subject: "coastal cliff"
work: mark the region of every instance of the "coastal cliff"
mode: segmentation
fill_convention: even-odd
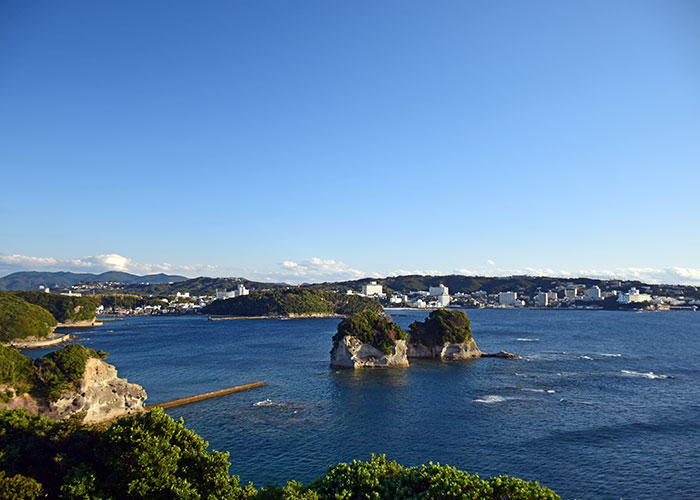
[[[331,352],[331,367],[338,368],[351,368],[396,367],[408,367],[409,363],[407,357],[407,348],[405,340],[399,340],[390,348],[390,352],[386,353],[371,345],[363,343],[355,337],[349,336],[344,336],[341,340],[335,343]]]
[[[117,370],[82,346],[72,345],[33,362],[13,349],[3,347],[3,359],[13,377],[4,377],[0,382],[0,407],[11,409],[25,408],[32,414],[45,416],[55,420],[61,420],[82,412],[84,423],[97,423],[143,411],[147,395],[143,388],[117,376]]]

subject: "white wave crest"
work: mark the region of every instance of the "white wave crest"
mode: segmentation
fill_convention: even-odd
[[[259,401],[253,404],[253,406],[259,407],[262,406],[272,406],[275,404],[272,400],[268,399],[264,399],[266,400]]]
[[[621,370],[622,374],[626,376],[633,376],[642,377],[650,379],[672,379],[673,377],[669,375],[660,374],[656,374],[652,371],[646,372],[639,372],[628,370]]]
[[[521,342],[539,342],[540,339],[536,338],[517,338],[516,341]]]
[[[618,353],[598,353],[597,355],[604,357],[622,357],[622,354]]]
[[[546,393],[553,394],[557,392],[555,390],[547,389],[527,388],[523,388],[520,390],[527,392]]]
[[[594,360],[594,358],[586,355],[582,355],[584,356],[579,356],[578,359],[585,360]]]

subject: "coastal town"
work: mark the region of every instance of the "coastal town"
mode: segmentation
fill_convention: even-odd
[[[671,285],[645,285],[629,286],[619,281],[602,281],[594,285],[553,279],[549,287],[539,287],[535,290],[514,289],[492,292],[484,290],[451,292],[449,287],[441,283],[423,290],[408,290],[400,293],[376,281],[363,280],[364,284],[344,283],[338,284],[332,291],[377,299],[385,309],[398,308],[432,310],[442,308],[485,308],[580,309],[587,310],[622,309],[667,311],[672,310],[697,310],[700,305],[700,298],[695,294],[686,295],[689,287]],[[210,293],[185,292],[187,281],[179,283],[183,291],[155,294],[139,294],[141,299],[129,305],[115,303],[112,307],[100,305],[97,310],[97,314],[134,315],[186,314],[197,314],[206,306],[217,300],[226,300],[248,295],[253,291],[264,291],[270,289],[265,283],[252,283],[241,279],[226,279],[240,282],[235,286],[214,290]],[[82,282],[71,286],[52,289],[44,285],[38,286],[39,290],[46,292],[52,291],[70,296],[88,296],[98,294],[130,294],[132,290],[119,282]],[[293,287],[293,285],[275,285],[276,289]]]

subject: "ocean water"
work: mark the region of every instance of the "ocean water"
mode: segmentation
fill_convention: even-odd
[[[325,473],[329,464],[356,459],[368,460],[371,453],[382,453],[406,466],[432,461],[452,465],[484,477],[503,474],[538,481],[570,499],[698,499],[700,492],[700,313],[508,310],[469,310],[474,336],[482,351],[508,350],[523,356],[517,360],[491,359],[449,362],[413,361],[411,368],[349,371],[329,369],[329,350],[338,319],[208,321],[203,317],[170,317],[134,318],[76,332],[82,344],[108,352],[120,375],[145,387],[153,403],[261,380],[268,383],[266,387],[168,410],[205,438],[215,450],[230,451],[231,472],[259,486],[296,479],[306,483]],[[391,316],[403,327],[426,316],[424,312],[394,311]]]

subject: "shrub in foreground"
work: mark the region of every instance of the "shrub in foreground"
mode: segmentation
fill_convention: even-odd
[[[0,410],[0,498],[33,500],[39,498],[84,499],[282,500],[438,499],[529,500],[559,500],[558,494],[537,484],[503,476],[486,480],[451,467],[432,464],[406,468],[381,456],[373,456],[369,462],[354,461],[330,467],[327,474],[305,487],[296,481],[290,481],[284,486],[269,486],[258,491],[250,485],[240,488],[238,477],[229,475],[228,453],[207,450],[208,444],[198,435],[184,426],[182,419],[175,421],[157,407],[149,413],[125,417],[108,426],[82,426],[78,417],[59,422],[31,415],[25,410]]]

